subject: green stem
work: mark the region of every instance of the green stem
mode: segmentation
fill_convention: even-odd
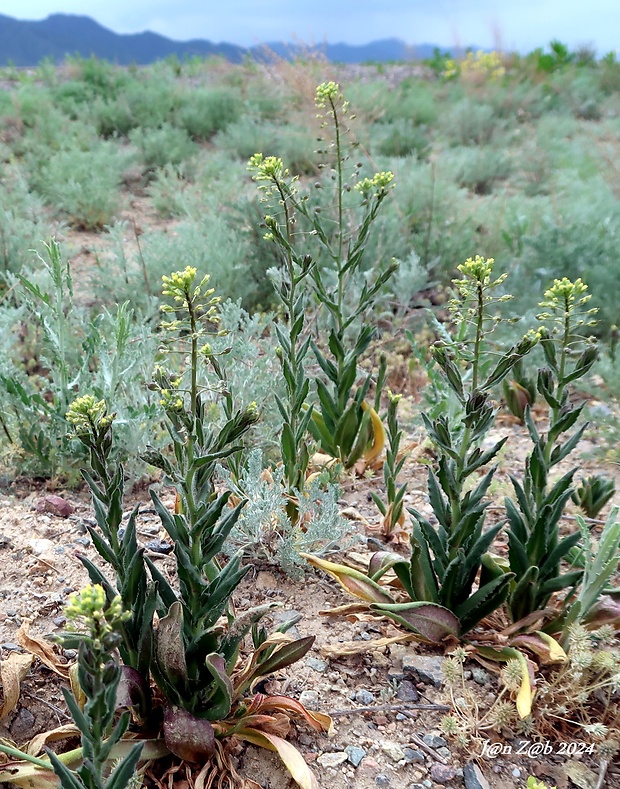
[[[472,377],[472,391],[475,392],[478,387],[478,381],[480,357],[480,352],[483,333],[484,313],[484,296],[482,283],[477,285],[477,304],[476,327],[476,334],[474,348],[473,370]]]
[[[18,749],[0,742],[0,751],[8,755],[21,761],[26,761],[50,771],[52,770],[51,762],[33,756]]]
[[[338,229],[338,248],[337,257],[338,279],[338,311],[337,322],[339,335],[342,331],[343,327],[343,322],[342,309],[344,297],[344,279],[341,272],[342,266],[343,236],[343,181],[341,136],[340,125],[337,110],[333,98],[329,98],[334,122],[336,153],[337,195]]]

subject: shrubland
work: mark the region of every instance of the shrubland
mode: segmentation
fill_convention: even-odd
[[[72,600],[68,614],[77,624],[59,640],[77,649],[77,680],[64,696],[81,738],[78,769],[62,755],[37,758],[2,742],[0,749],[22,761],[11,779],[22,786],[53,771],[65,787],[128,787],[139,760],[169,754],[204,767],[200,781],[236,781],[230,737],[277,751],[300,786],[314,788],[315,777],[286,738],[292,718],[324,732],[332,721],[291,698],[255,692],[265,677],[304,658],[314,639],[291,637],[292,619],[270,632],[265,623],[272,604],[240,612],[233,597],[254,560],[280,566],[295,579],[318,567],[359,600],[346,610],[385,620],[432,650],[449,651],[447,678],[454,710],[442,726],[463,747],[489,731],[555,736],[567,721],[609,757],[617,737],[620,524],[612,481],[596,473],[577,482],[575,460],[588,426],[587,390],[607,399],[608,431],[616,431],[617,343],[618,126],[620,66],[611,55],[601,61],[556,43],[524,57],[474,52],[457,62],[440,53],[393,85],[384,70],[369,64],[352,76],[320,61],[229,66],[219,61],[166,61],[144,69],[121,69],[93,58],[3,74],[0,213],[1,433],[6,470],[77,486],[80,471],[92,496],[95,520],[87,527],[100,561],[80,557],[92,584]],[[340,485],[349,477],[371,478],[381,472],[382,494],[374,492],[383,544],[363,570],[346,562],[347,546],[361,538],[339,514]],[[137,507],[120,526],[128,483],[147,476],[157,481],[150,500],[174,549],[175,583],[164,576],[136,539]],[[495,426],[502,411],[524,426],[529,448],[502,501],[495,496],[494,477],[510,436],[497,437]],[[428,514],[405,506],[407,435],[413,428],[426,434]],[[464,686],[463,664],[472,658],[498,668],[499,696],[488,710],[477,709]],[[414,380],[421,390],[413,408],[402,409]],[[138,744],[122,751],[128,726]],[[162,486],[175,494],[172,509],[163,502]],[[571,500],[586,516],[566,517]]]

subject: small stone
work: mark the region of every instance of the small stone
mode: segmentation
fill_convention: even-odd
[[[348,761],[355,767],[357,767],[366,755],[366,751],[362,748],[357,746],[350,746],[345,747],[345,752],[346,752]]]
[[[433,781],[440,784],[446,784],[451,781],[456,777],[456,769],[450,765],[446,765],[435,763],[430,767],[430,775]]]
[[[67,621],[65,616],[56,616],[58,617],[53,618],[53,624],[58,627],[62,627],[66,624],[66,620]]]
[[[446,740],[442,737],[436,734],[428,733],[423,736],[423,740],[425,744],[432,748],[436,749],[448,746]]]
[[[31,549],[33,554],[37,556],[47,553],[51,552],[54,548],[54,544],[51,540],[45,539],[38,539],[34,538],[29,540],[28,544]]]
[[[5,535],[0,535],[0,549],[5,548],[7,548],[11,546],[11,541],[9,537]]]
[[[11,618],[17,616],[18,613],[17,610],[13,609],[7,609],[6,613],[9,618]]]
[[[407,763],[425,763],[425,757],[423,752],[419,750],[405,747],[403,751],[404,758]]]
[[[18,651],[22,648],[20,646],[12,642],[5,642],[0,645],[1,648],[6,650],[9,651]]]
[[[478,684],[482,686],[487,686],[490,682],[490,677],[488,673],[484,669],[480,668],[474,668],[471,673],[474,681]]]
[[[511,773],[512,775],[515,779],[519,779],[521,776],[521,772],[519,768],[514,768]]]
[[[373,704],[375,700],[373,694],[367,690],[361,689],[356,692],[354,698],[355,701],[364,706],[369,706]]]
[[[174,548],[173,544],[159,539],[149,540],[145,545],[145,548],[155,553],[166,555],[170,554]]]
[[[348,755],[344,752],[336,752],[334,753],[322,753],[317,759],[317,763],[326,768],[331,767],[335,768],[341,765],[348,760]]]
[[[475,762],[470,762],[463,767],[463,779],[465,782],[465,789],[492,789],[489,783],[482,773],[482,771]]]
[[[326,661],[318,658],[310,657],[306,659],[306,665],[310,668],[318,673],[323,673],[327,670],[328,666]]]
[[[412,675],[415,681],[440,687],[444,683],[443,666],[444,658],[435,656],[418,655],[414,653],[406,653],[403,657],[403,672],[407,675]]]
[[[40,513],[45,512],[50,513],[58,517],[67,518],[75,511],[73,505],[61,497],[56,495],[47,495],[37,501],[36,510]]]
[[[370,770],[379,768],[379,763],[374,759],[370,757],[365,757],[360,765],[364,769],[368,769]]]
[[[296,610],[290,609],[291,610],[277,611],[273,613],[273,621],[278,624],[293,621],[298,622],[302,617],[300,612]]]
[[[381,750],[395,762],[399,762],[405,758],[403,750],[399,744],[391,741],[383,741],[381,744]]]
[[[317,691],[313,690],[304,690],[300,695],[299,702],[305,707],[309,710],[318,710],[319,704],[319,695]]]
[[[76,543],[85,547],[87,547],[91,544],[90,538],[89,538],[85,536],[81,536],[83,537],[78,537],[74,539],[74,543]]]
[[[564,770],[572,782],[580,789],[594,789],[597,785],[598,778],[596,773],[586,765],[576,760],[568,760],[564,766]]]
[[[390,785],[390,779],[387,775],[383,774],[378,774],[380,775],[375,776],[375,783],[380,789],[384,789]]]
[[[452,755],[450,751],[447,747],[440,747],[436,749],[437,753],[444,758],[449,760],[450,759]]]
[[[22,743],[28,741],[32,736],[35,723],[35,717],[27,708],[22,707],[15,717],[10,727],[10,731],[13,738],[16,743]]]
[[[416,702],[420,699],[419,693],[412,682],[409,680],[403,680],[400,684],[397,691],[396,696],[399,700],[406,702]]]

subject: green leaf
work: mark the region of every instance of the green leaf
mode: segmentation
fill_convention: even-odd
[[[483,587],[479,589],[464,602],[455,609],[455,613],[460,621],[462,632],[467,633],[484,618],[500,607],[504,602],[508,595],[510,582],[514,576],[513,573],[507,573],[490,582]]]
[[[445,607],[431,602],[416,601],[411,603],[393,604],[371,604],[371,610],[383,613],[407,629],[415,633],[428,643],[438,644],[449,636],[458,638],[460,633],[459,621],[455,615]]]

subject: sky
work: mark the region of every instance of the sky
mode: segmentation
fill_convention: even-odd
[[[620,0],[453,0],[223,0],[80,0],[0,0],[0,13],[20,19],[43,19],[51,13],[67,13],[88,15],[116,33],[133,33],[150,30],[180,41],[198,38],[249,46],[269,41],[294,41],[317,45],[324,41],[360,44],[383,38],[397,37],[409,44],[431,43],[441,46],[472,46],[527,51],[557,38],[571,47],[592,44],[601,55],[620,48]]]

